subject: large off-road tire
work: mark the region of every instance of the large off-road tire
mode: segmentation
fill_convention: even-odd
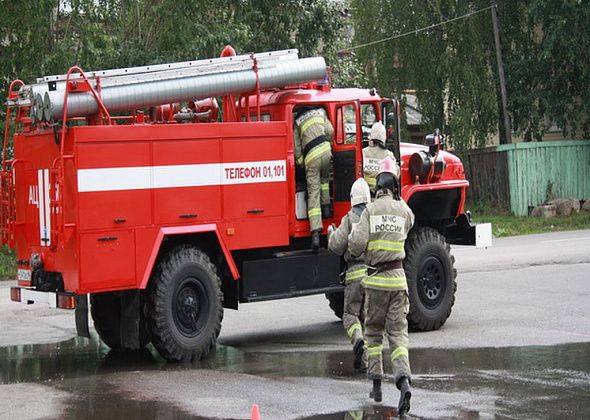
[[[329,302],[329,306],[337,317],[341,319],[343,318],[344,308],[344,291],[340,292],[336,292],[326,293],[325,295]]]
[[[208,255],[194,246],[182,245],[173,249],[159,261],[150,281],[146,314],[153,344],[162,357],[170,361],[187,362],[199,359],[208,354],[215,343],[220,331],[223,315],[221,281],[216,268],[212,263]]]
[[[115,292],[105,292],[101,293],[95,293],[90,295],[90,310],[95,329],[103,342],[112,349],[117,350],[125,350],[121,345],[121,297]],[[141,315],[139,324],[140,330],[140,348],[145,347],[150,341],[145,318]]]
[[[409,329],[415,331],[427,331],[439,329],[446,321],[450,315],[455,298],[456,286],[456,270],[454,266],[454,258],[450,252],[450,246],[445,242],[445,238],[435,229],[426,227],[416,227],[409,234],[405,244],[406,256],[404,262],[404,267],[407,279],[409,291],[410,307],[408,318]]]

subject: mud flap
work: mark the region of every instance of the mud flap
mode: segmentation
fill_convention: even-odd
[[[89,326],[88,321],[88,298],[87,294],[75,295],[75,319],[77,335],[83,337],[90,338]]]
[[[140,333],[139,329],[140,315],[140,290],[128,290],[121,293],[121,318],[120,339],[121,347],[128,350],[137,350],[141,348],[140,343]]]

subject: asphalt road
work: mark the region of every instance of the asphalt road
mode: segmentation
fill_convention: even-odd
[[[263,419],[312,418],[316,419],[389,418],[395,414],[396,392],[392,383],[385,383],[383,404],[375,405],[367,397],[369,385],[364,375],[351,371],[352,355],[343,330],[323,296],[242,305],[238,312],[226,310],[217,350],[210,358],[190,365],[168,365],[151,350],[130,355],[116,355],[97,340],[76,339],[72,313],[36,305],[26,306],[8,302],[8,282],[0,283],[0,419],[61,418],[114,419],[249,418],[251,404],[258,403]],[[418,418],[590,418],[590,230],[496,239],[492,248],[481,250],[468,247],[453,247],[458,273],[458,290],[452,315],[440,331],[410,334],[415,391],[412,401],[412,415]]]

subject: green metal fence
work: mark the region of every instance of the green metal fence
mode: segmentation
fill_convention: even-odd
[[[590,199],[590,141],[585,140],[519,143],[494,147],[470,152],[468,156],[467,168],[472,186],[472,197],[476,199],[485,199],[497,205],[506,206],[516,215],[527,215],[530,207],[536,206],[544,202],[549,198],[566,197],[585,199]],[[482,171],[487,174],[482,176],[477,171]]]

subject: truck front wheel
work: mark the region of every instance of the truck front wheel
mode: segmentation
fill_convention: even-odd
[[[456,284],[456,270],[454,266],[454,258],[450,252],[450,246],[445,242],[445,238],[433,228],[417,227],[410,232],[406,241],[404,267],[408,284],[410,304],[410,308],[408,316],[408,324],[411,331],[427,331],[440,329],[450,315],[455,298]]]
[[[223,314],[221,284],[220,278],[208,255],[196,247],[183,245],[175,248],[160,260],[152,276],[148,290],[147,318],[153,344],[162,356],[170,361],[187,362],[199,359],[208,354],[215,343],[220,331]]]

